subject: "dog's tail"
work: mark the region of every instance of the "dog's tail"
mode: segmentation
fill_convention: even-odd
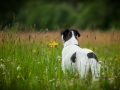
[[[97,59],[92,58],[88,59],[90,60],[90,68],[92,72],[93,79],[94,81],[98,81],[100,77],[100,70],[101,64],[97,61],[95,60]]]

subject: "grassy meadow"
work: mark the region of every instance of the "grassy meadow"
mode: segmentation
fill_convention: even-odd
[[[82,37],[78,38],[78,39],[80,47],[84,48],[88,48],[94,51],[98,57],[99,61],[101,61],[101,76],[99,81],[97,82],[93,82],[88,79],[88,80],[84,81],[79,79],[77,74],[73,75],[69,74],[69,72],[65,74],[64,75],[61,69],[61,54],[63,46],[61,40],[60,35],[60,31],[53,32],[47,31],[43,32],[31,31],[18,31],[20,32],[14,31],[15,32],[4,30],[4,31],[0,31],[0,90],[53,90],[107,90],[120,89],[120,32],[112,31],[106,32],[94,31],[94,32],[89,30],[83,31],[79,31]]]

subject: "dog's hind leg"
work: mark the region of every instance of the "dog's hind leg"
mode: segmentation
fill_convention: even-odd
[[[83,79],[87,76],[89,68],[89,64],[87,63],[87,59],[89,59],[85,56],[86,55],[80,52],[82,51],[77,51],[76,54],[76,69],[78,70],[79,76],[82,80]]]
[[[84,62],[85,60],[86,59],[81,59],[78,65],[78,71],[81,79],[85,79],[88,74],[89,68],[89,63],[88,62]]]

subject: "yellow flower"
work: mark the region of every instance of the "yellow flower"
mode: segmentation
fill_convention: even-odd
[[[49,46],[53,48],[54,47],[58,45],[58,43],[54,41],[55,42],[50,43]]]
[[[19,79],[20,77],[18,74],[17,78]]]
[[[36,53],[36,50],[33,50],[33,53]]]
[[[52,46],[52,44],[49,44],[49,46]]]
[[[57,46],[59,44],[56,42],[51,43],[55,46]]]

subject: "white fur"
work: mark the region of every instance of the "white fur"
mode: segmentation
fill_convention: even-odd
[[[66,70],[67,70],[71,72],[75,72],[75,70],[77,70],[81,78],[87,77],[86,76],[90,68],[92,72],[92,76],[94,81],[98,80],[100,73],[100,65],[94,58],[88,59],[87,54],[91,52],[94,52],[90,50],[85,48],[81,48],[75,44],[78,44],[78,42],[76,38],[75,38],[72,30],[72,35],[73,35],[68,41],[64,42],[64,47],[62,51],[62,69],[64,73]],[[71,57],[76,51],[76,61],[74,64],[71,60]],[[63,39],[63,35],[62,38],[63,42],[64,41]]]

